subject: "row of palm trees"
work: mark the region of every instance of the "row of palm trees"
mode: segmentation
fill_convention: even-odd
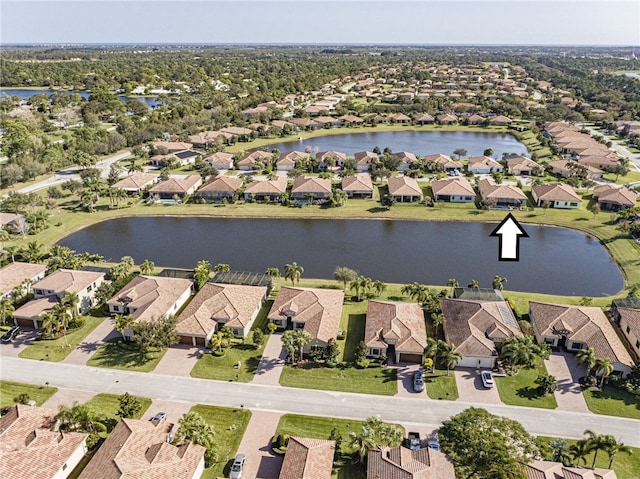
[[[594,454],[590,468],[594,468],[600,451],[606,452],[609,459],[608,468],[611,469],[613,462],[618,453],[632,454],[631,448],[623,443],[616,440],[612,435],[602,434],[597,434],[592,429],[588,429],[583,432],[586,437],[569,446],[567,445],[567,441],[563,439],[554,440],[549,443],[553,451],[553,461],[562,463],[568,465],[575,461],[579,466],[581,462],[586,464],[586,458],[590,453]]]
[[[597,358],[593,348],[589,347],[588,349],[582,349],[576,353],[576,358],[579,364],[585,366],[588,378],[592,378],[595,382],[599,376],[600,378],[600,387],[602,387],[605,379],[613,373],[614,367],[609,358]]]
[[[60,302],[53,307],[52,310],[46,313],[42,317],[42,323],[41,328],[44,335],[50,337],[55,337],[63,334],[67,346],[70,346],[67,339],[66,333],[72,320],[76,319],[78,315],[78,308],[80,301],[78,294],[74,292],[67,292]]]

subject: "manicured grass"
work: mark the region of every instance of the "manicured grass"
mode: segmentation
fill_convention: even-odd
[[[90,406],[95,412],[113,419],[119,420],[118,414],[119,404],[119,395],[104,393],[95,395],[91,400],[89,400],[86,404]],[[151,405],[152,401],[151,399],[143,397],[137,397],[141,404],[141,409],[139,413],[132,418],[134,419],[140,419]]]
[[[103,344],[89,360],[87,366],[120,369],[143,372],[150,372],[156,367],[166,351],[151,353],[150,357],[146,357],[139,352],[135,345],[123,343],[120,338],[115,338]]]
[[[335,368],[329,368],[311,362],[298,366],[286,366],[283,370],[279,381],[282,386],[314,389],[329,390],[345,392],[386,395],[391,396],[397,394],[397,370],[392,368],[382,368],[378,366],[372,366],[366,369],[358,369],[341,365]]]
[[[197,405],[190,410],[199,414],[204,418],[206,422],[214,426],[215,430],[214,440],[218,453],[218,462],[209,468],[205,469],[201,479],[214,479],[220,477],[228,477],[231,464],[238,450],[239,445],[251,417],[250,410],[219,407],[215,406]]]
[[[590,411],[599,414],[624,417],[636,419],[640,419],[640,398],[622,390],[613,387],[605,386],[602,390],[594,389],[586,389],[582,391]]]
[[[454,373],[450,372],[450,376],[446,376],[446,370],[442,370],[436,369],[433,375],[427,371],[424,375],[427,395],[432,399],[455,400],[459,397]]]
[[[66,334],[66,341],[64,336],[52,340],[44,339],[35,341],[18,355],[22,358],[58,362],[66,358],[86,337],[90,333],[107,318],[103,317],[83,316],[85,322],[82,327],[71,331]]]
[[[241,344],[236,344],[228,348],[225,355],[219,357],[209,353],[203,354],[198,360],[191,372],[192,377],[207,379],[244,382],[250,382],[253,378],[258,366],[263,350],[264,346],[256,349],[252,342],[248,340]],[[235,367],[239,361],[241,365],[240,368]]]
[[[15,405],[14,398],[23,393],[28,394],[30,400],[34,400],[37,406],[41,406],[45,402],[57,392],[59,388],[44,386],[37,386],[26,384],[0,380],[0,408]]]
[[[637,478],[640,470],[640,448],[630,447],[632,451],[631,454],[618,453],[615,457],[611,468],[616,474],[619,479],[630,479]],[[609,469],[609,458],[604,450],[598,453],[595,467]],[[581,462],[581,466],[591,467],[593,459],[594,453],[591,453],[586,456],[586,462]],[[548,443],[556,439],[555,437],[541,436],[537,436],[538,439],[542,439]],[[577,440],[570,439],[566,439],[568,447],[578,442]],[[551,460],[551,454],[544,459]]]
[[[555,409],[557,405],[554,395],[540,396],[537,391],[537,386],[534,382],[538,375],[547,373],[546,369],[542,360],[538,358],[534,368],[522,368],[515,376],[499,376],[495,377],[496,383],[501,400],[506,404],[511,405]]]

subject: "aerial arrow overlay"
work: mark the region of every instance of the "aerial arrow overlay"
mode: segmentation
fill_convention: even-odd
[[[510,212],[501,223],[494,229],[490,235],[492,237],[499,236],[499,261],[519,261],[519,255],[520,237],[530,237],[520,225]]]

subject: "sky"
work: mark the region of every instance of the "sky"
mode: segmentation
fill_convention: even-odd
[[[0,43],[172,43],[311,44],[539,45],[627,45],[640,46],[640,0],[471,0],[365,0],[307,0],[285,1],[263,0],[244,1],[143,0],[123,1],[93,0],[0,0]]]

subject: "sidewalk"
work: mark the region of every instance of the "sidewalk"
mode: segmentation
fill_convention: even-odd
[[[99,325],[61,362],[70,364],[85,365],[90,358],[106,341],[117,337],[119,333],[113,329],[113,323],[111,319],[107,318]]]
[[[262,357],[259,363],[252,383],[267,385],[278,386],[281,373],[285,363],[286,353],[283,349],[281,337],[281,333],[275,333],[270,335],[264,349]]]

